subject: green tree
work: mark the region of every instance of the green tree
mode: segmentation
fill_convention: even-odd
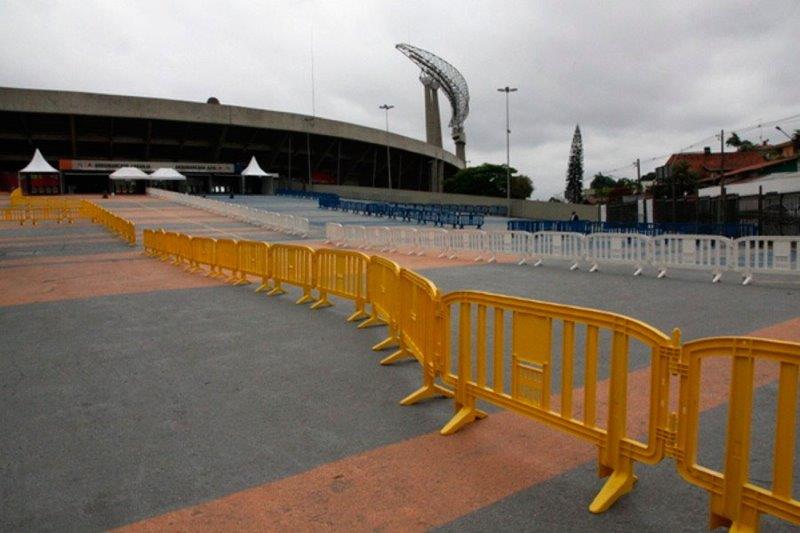
[[[662,198],[682,197],[685,194],[695,194],[697,191],[697,184],[698,178],[697,173],[691,170],[687,161],[680,161],[669,168],[669,172],[666,172],[664,176],[656,180],[652,190],[655,197]]]
[[[583,184],[583,159],[582,136],[578,125],[577,124],[573,136],[568,165],[566,182],[565,197],[569,202],[576,203],[581,203],[583,200],[582,194]]]
[[[607,176],[601,173],[597,173],[593,178],[590,184],[590,188],[594,189],[596,191],[613,188],[617,184],[613,177]]]
[[[485,163],[478,166],[461,169],[451,177],[445,179],[443,191],[451,193],[500,197],[506,197],[506,185],[507,177],[505,165],[500,165]],[[515,199],[528,199],[534,190],[532,181],[528,176],[517,174],[517,170],[511,167],[511,197]]]
[[[730,136],[726,141],[725,144],[732,147],[736,148],[738,152],[750,151],[756,149],[755,145],[750,141],[746,140],[741,140],[737,133],[733,132]]]

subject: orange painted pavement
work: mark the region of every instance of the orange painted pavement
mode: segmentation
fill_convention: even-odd
[[[129,532],[153,531],[294,530],[304,531],[323,528],[350,530],[422,531],[448,522],[500,500],[516,492],[543,482],[594,459],[597,451],[589,444],[510,412],[502,412],[470,426],[451,437],[428,434],[335,461],[299,474],[133,524],[119,530]],[[800,322],[800,318],[752,332],[751,336],[767,336],[783,340],[800,341]],[[648,404],[644,401],[629,404],[628,434],[643,434],[646,430]],[[646,398],[649,385],[649,368],[632,371],[629,376],[630,398]],[[718,381],[705,391],[701,405],[705,411],[726,402],[727,385]],[[754,378],[759,385],[772,381],[776,373],[761,369]],[[588,502],[576,502],[575,512],[587,512]],[[607,380],[598,387],[600,396],[607,392]],[[586,479],[599,489],[602,482]],[[574,397],[580,398],[583,390],[577,389]]]
[[[104,296],[212,286],[223,284],[216,280],[199,275],[188,275],[179,268],[140,255],[132,257],[129,251],[117,254],[104,254],[103,259],[86,262],[83,257],[65,256],[57,258],[58,264],[40,264],[17,268],[3,268],[0,272],[0,307],[33,303]]]

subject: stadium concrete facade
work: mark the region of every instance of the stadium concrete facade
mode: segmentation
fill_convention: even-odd
[[[104,192],[109,188],[108,174],[116,168],[133,163],[146,169],[167,162],[188,176],[187,187],[194,192],[210,192],[219,187],[233,193],[260,193],[267,189],[259,178],[249,178],[243,183],[238,174],[252,156],[256,156],[263,170],[280,175],[279,184],[305,183],[389,188],[388,175],[393,189],[441,191],[444,178],[463,168],[465,162],[439,146],[385,131],[344,122],[298,114],[220,104],[214,98],[205,103],[80,92],[0,88],[0,178],[6,189],[16,183],[17,173],[30,159],[36,147],[62,172],[59,188],[66,192],[84,193]]]

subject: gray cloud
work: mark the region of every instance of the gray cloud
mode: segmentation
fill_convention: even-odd
[[[796,0],[777,0],[760,5],[750,1],[480,2],[354,2],[156,2],[73,1],[64,2],[8,1],[0,3],[0,85],[141,95],[202,101],[213,94],[225,103],[298,112],[311,113],[311,40],[313,32],[317,115],[383,128],[379,103],[392,103],[391,129],[405,135],[424,138],[422,95],[417,69],[392,46],[406,41],[439,54],[461,70],[471,87],[471,115],[466,124],[468,159],[474,164],[484,161],[501,162],[505,159],[504,100],[496,88],[509,84],[520,88],[512,97],[512,165],[534,178],[539,198],[562,192],[573,125],[582,124],[587,182],[593,173],[676,150],[713,135],[718,129],[745,126],[800,113],[797,39],[800,5]],[[772,125],[747,132],[745,138],[781,140]],[[782,124],[787,129],[800,128],[798,120]],[[443,122],[450,116],[442,100]],[[662,161],[645,163],[645,172]],[[617,174],[633,175],[630,166]]]

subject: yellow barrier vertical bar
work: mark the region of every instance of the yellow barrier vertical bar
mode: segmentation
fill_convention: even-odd
[[[605,445],[602,449],[598,473],[602,476],[611,475],[590,506],[590,512],[599,513],[608,509],[618,498],[632,490],[635,479],[633,472],[632,458],[621,455],[621,444],[626,432],[627,408],[628,339],[627,335],[615,329],[612,338],[611,380],[609,388],[609,402],[607,432]]]
[[[494,308],[494,322],[493,335],[494,339],[493,346],[493,389],[498,392],[504,392],[504,377],[503,373],[504,353],[504,310],[498,307]]]
[[[586,334],[584,388],[584,405],[583,409],[584,417],[584,424],[589,427],[595,427],[596,423],[596,400],[597,378],[598,338],[599,331],[597,326],[588,325]]]
[[[575,323],[571,321],[564,321],[563,326],[562,357],[561,404],[561,416],[564,418],[572,418],[572,412],[573,367],[574,337]]]
[[[722,495],[712,495],[712,514],[710,520],[710,528],[729,525],[731,521],[740,527],[744,526],[743,531],[754,531],[757,524],[757,514],[754,510],[744,508],[742,500],[743,486],[748,482],[749,462],[750,430],[752,410],[754,362],[748,351],[745,355],[739,355],[734,352],[728,411],[728,429],[726,439],[725,467]]]
[[[486,315],[486,306],[479,303],[477,318],[477,381],[478,386],[482,387],[486,387],[486,346],[487,342],[486,335],[487,324]]]
[[[798,365],[782,362],[780,366],[780,370],[776,421],[773,475],[773,484],[772,489],[776,496],[789,499],[792,495],[792,489],[794,454],[796,437],[796,429],[795,425],[797,405],[798,381]]]
[[[475,398],[469,391],[468,382],[472,382],[471,351],[472,346],[471,311],[471,304],[467,302],[461,302],[459,310],[459,323],[458,338],[459,349],[458,374],[459,378],[456,387],[455,399],[457,412],[451,419],[439,432],[443,435],[449,435],[457,431],[465,425],[477,419],[483,418],[487,415],[475,407]],[[447,330],[444,334],[449,337],[451,331]],[[449,343],[448,337],[445,341]]]

